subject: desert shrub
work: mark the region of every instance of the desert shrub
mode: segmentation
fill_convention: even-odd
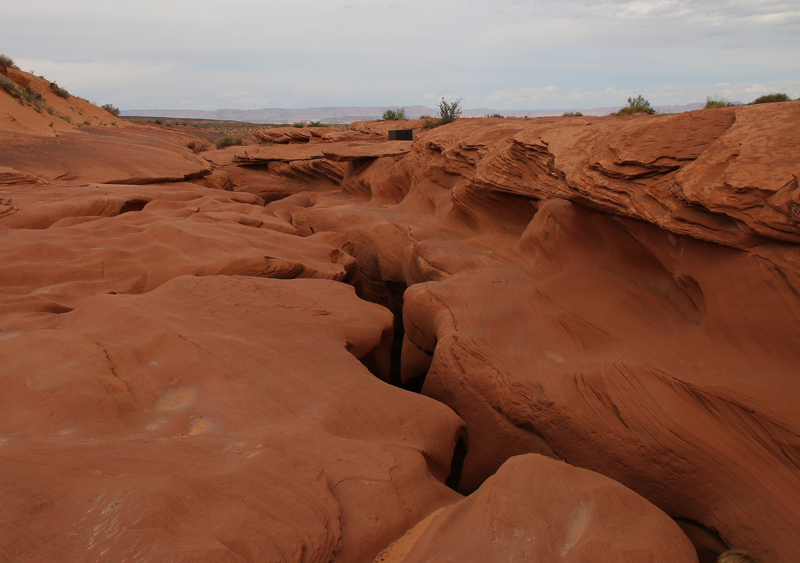
[[[154,125],[155,124],[163,125],[163,121],[160,119],[155,119],[154,121]]]
[[[420,116],[420,119],[427,120],[433,119],[432,116],[431,116],[427,114],[424,114]]]
[[[494,113],[492,114],[486,114],[485,118],[504,118],[506,117],[498,113]]]
[[[562,115],[562,117],[581,117],[584,115],[580,112],[564,112]]]
[[[71,118],[68,116],[58,116],[58,117],[71,124]]]
[[[459,117],[461,116],[462,112],[460,105],[461,98],[448,104],[443,97],[439,105],[440,116],[439,121],[439,125],[442,125],[453,122]]]
[[[292,124],[293,127],[300,128],[304,128],[305,126],[305,122],[301,121],[297,121]]]
[[[384,112],[381,118],[386,121],[397,120],[407,120],[408,118],[404,108],[398,108],[394,109],[389,109]]]
[[[783,102],[792,101],[788,95],[784,93],[773,93],[766,95],[762,96],[753,101],[751,104],[772,103],[777,102]]]
[[[326,127],[329,125],[324,124],[320,121],[310,121],[307,125],[307,127]]]
[[[25,86],[22,93],[22,97],[28,102],[30,103],[37,112],[41,113],[41,111],[45,106],[43,97],[40,93],[30,88],[30,86]]]
[[[217,140],[215,144],[216,148],[218,149],[230,146],[239,145],[243,144],[242,138],[238,137],[234,138],[229,136],[225,136]]]
[[[115,117],[119,116],[120,112],[119,108],[117,108],[111,104],[109,103],[101,106],[101,110],[102,109],[115,116]]]
[[[736,105],[722,97],[716,96],[707,96],[706,104],[703,109],[714,109],[728,107]]]
[[[14,63],[12,59],[4,55],[0,54],[0,66],[5,67],[15,67]]]
[[[51,90],[53,90],[55,94],[61,97],[66,99],[70,97],[68,91],[58,86],[55,82],[51,82],[50,85]]]
[[[90,121],[86,120],[85,120],[81,123],[84,125],[90,125]]]
[[[428,130],[448,123],[454,122],[457,118],[461,116],[462,111],[460,107],[460,99],[452,102],[447,102],[443,97],[439,105],[440,116],[437,120],[428,116],[420,117],[426,121],[423,127],[424,130]]]
[[[423,130],[428,130],[436,127],[440,125],[439,121],[440,120],[429,117],[424,120],[426,122],[423,126]]]
[[[650,102],[640,95],[636,98],[628,98],[627,105],[622,108],[617,112],[612,113],[611,115],[616,116],[632,115],[637,113],[654,114],[655,110],[650,106]]]
[[[0,87],[10,94],[16,98],[20,98],[22,94],[18,91],[16,84],[10,79],[4,76],[0,76]]]

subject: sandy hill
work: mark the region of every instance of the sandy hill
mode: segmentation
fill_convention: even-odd
[[[115,127],[128,127],[127,123],[84,99],[71,95],[64,89],[42,77],[38,77],[13,67],[0,64],[0,130],[40,135],[54,136],[63,131],[76,131],[84,125]]]

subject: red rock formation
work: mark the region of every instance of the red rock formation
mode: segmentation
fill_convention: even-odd
[[[8,167],[50,180],[59,180],[114,184],[150,184],[180,181],[202,177],[212,172],[210,163],[194,154],[186,145],[192,141],[187,136],[179,133],[159,131],[158,136],[137,128],[116,129],[86,128],[79,134],[64,134],[56,138],[50,138],[0,132],[0,143],[5,148],[0,154],[0,166]]]
[[[460,499],[443,482],[471,493],[513,456],[534,451],[603,474],[630,488],[679,521],[700,549],[745,548],[766,563],[791,562],[800,545],[800,424],[796,367],[800,362],[800,235],[797,155],[799,102],[661,116],[610,118],[467,120],[415,134],[415,143],[385,141],[388,124],[362,124],[347,132],[292,128],[261,139],[304,144],[208,150],[208,139],[195,133],[143,127],[87,127],[55,139],[3,132],[0,161],[0,460],[6,496],[0,506],[0,554],[8,561],[114,559],[254,561],[366,561],[430,513]],[[452,510],[453,521],[473,522],[480,495]],[[639,520],[654,538],[676,537],[659,522]],[[471,530],[448,529],[454,543],[481,539]],[[642,557],[670,559],[654,539]],[[486,484],[519,479],[528,471],[515,469]],[[395,389],[378,379],[422,390],[423,397]],[[360,301],[344,283],[395,313]],[[459,558],[483,558],[478,546]],[[581,497],[565,495],[564,507]]]
[[[0,412],[0,481],[5,492],[0,510],[0,554],[5,561],[92,561],[133,557],[148,561],[294,561],[369,561],[379,550],[428,513],[459,498],[441,483],[449,470],[449,456],[461,421],[444,405],[382,384],[358,360],[386,345],[392,316],[380,307],[359,301],[349,286],[326,280],[274,280],[225,276],[183,276],[143,295],[96,295],[70,313],[61,315],[58,330],[39,330],[0,341],[0,387],[4,405]]]
[[[625,561],[690,563],[698,561],[694,548],[680,529],[667,515],[630,490],[603,476],[537,455],[511,458],[472,495],[437,515],[403,561],[409,563],[452,561],[552,561],[576,562]]]
[[[662,117],[619,119],[465,121],[421,135],[413,152],[390,170],[362,183],[361,190],[374,186],[372,206],[357,206],[322,196],[291,214],[300,231],[339,230],[353,241],[367,297],[390,306],[393,298],[386,284],[407,286],[402,371],[406,382],[427,375],[422,392],[448,404],[468,423],[468,448],[460,490],[471,492],[510,455],[533,451],[565,459],[617,479],[714,541],[717,533],[732,547],[745,547],[766,561],[788,561],[798,546],[800,420],[793,407],[800,395],[794,376],[800,357],[800,256],[793,241],[800,226],[789,217],[795,192],[797,134],[791,126],[800,104],[790,102],[771,112],[749,107]],[[715,175],[702,201],[691,186],[711,168]],[[399,205],[386,208],[386,185],[406,190]],[[751,164],[763,158],[772,164],[767,173]],[[733,144],[742,148],[734,156],[721,157]],[[774,211],[786,219],[763,222]],[[721,204],[702,207],[713,195]]]

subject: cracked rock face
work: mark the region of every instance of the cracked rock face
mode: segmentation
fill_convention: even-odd
[[[96,295],[60,318],[57,329],[32,331],[0,342],[4,407],[0,415],[3,489],[3,553],[6,560],[115,560],[293,561],[366,560],[425,515],[459,498],[443,484],[460,419],[441,403],[388,386],[372,375],[358,360],[381,346],[393,320],[385,309],[359,300],[348,285],[326,280],[276,280],[234,276],[182,276],[142,295]]]
[[[396,561],[482,561],[499,558],[688,562],[698,560],[674,520],[688,533],[703,563],[726,548],[746,549],[765,563],[791,562],[800,546],[800,424],[797,367],[800,363],[800,225],[796,216],[800,102],[656,116],[622,118],[464,119],[425,132],[414,122],[415,142],[387,142],[388,123],[357,123],[348,132],[287,128],[257,133],[260,140],[281,145],[207,150],[213,140],[189,130],[142,127],[88,128],[53,139],[0,131],[0,459],[0,558],[10,561],[217,561],[368,562],[412,528]]]

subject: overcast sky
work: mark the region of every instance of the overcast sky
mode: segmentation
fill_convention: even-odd
[[[660,0],[618,1],[496,0],[492,2],[461,0],[29,0],[3,6],[0,50],[24,69],[54,80],[74,94],[102,104],[111,103],[123,109],[242,109],[340,106],[435,105],[441,97],[461,100],[464,108],[523,109],[568,109],[623,105],[628,96],[643,94],[656,106],[702,102],[708,94],[748,103],[761,94],[778,91],[800,98],[800,1],[766,0]]]

